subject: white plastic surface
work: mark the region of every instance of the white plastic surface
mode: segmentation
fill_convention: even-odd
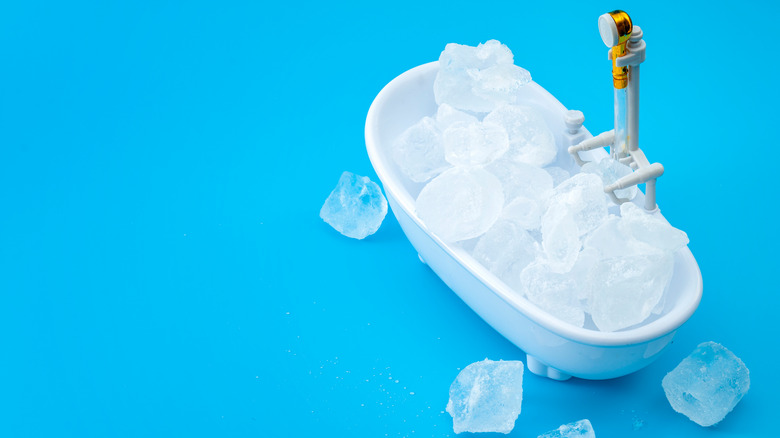
[[[598,20],[599,33],[605,45],[610,48],[619,44],[619,35],[615,21],[609,13],[605,13],[600,16]]]
[[[379,94],[370,107],[366,123],[366,145],[371,162],[383,186],[392,210],[406,235],[421,257],[450,288],[481,317],[500,333],[528,354],[530,360],[543,375],[560,380],[573,376],[589,379],[604,379],[618,377],[639,370],[653,361],[672,339],[676,330],[695,312],[701,298],[702,282],[698,265],[687,247],[675,254],[675,272],[670,285],[665,308],[661,315],[641,325],[616,332],[603,332],[574,326],[554,318],[512,290],[460,248],[448,245],[430,232],[415,214],[415,198],[423,186],[404,178],[392,159],[390,147],[397,136],[421,118],[435,114],[436,108],[433,92],[433,82],[438,69],[438,62],[432,62],[410,70],[390,82]],[[522,88],[520,94],[523,104],[537,108],[552,129],[556,130],[560,156],[569,161],[565,142],[568,134],[564,121],[565,107],[534,81]],[[583,153],[588,159],[606,155],[606,151],[600,149]],[[635,201],[640,205],[643,197],[639,195]]]

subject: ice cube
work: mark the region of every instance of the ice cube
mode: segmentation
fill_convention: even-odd
[[[587,418],[576,422],[563,425],[556,429],[538,436],[537,438],[595,438],[595,433],[589,420]]]
[[[598,162],[589,162],[582,166],[581,171],[584,173],[592,173],[599,176],[605,186],[613,183],[622,177],[630,174],[633,172],[630,167],[615,160],[610,157],[605,157]],[[631,200],[635,198],[638,191],[638,186],[632,186],[615,191],[615,195],[620,198]]]
[[[503,126],[508,134],[510,146],[507,157],[515,161],[542,167],[555,160],[557,153],[557,147],[554,136],[544,119],[539,113],[530,107],[510,105],[504,105],[497,108],[485,117],[483,121],[487,123],[493,123]]]
[[[578,227],[573,218],[572,212],[563,204],[553,204],[544,214],[541,219],[542,245],[550,267],[554,272],[563,273],[567,272],[574,266],[581,248]]]
[[[520,87],[531,80],[530,74],[525,70],[513,64],[513,56],[508,47],[495,40],[491,40],[475,47],[451,43],[446,46],[439,59],[439,69],[434,84],[434,93],[437,104],[447,103],[457,109],[476,112],[489,112],[501,103],[514,103],[517,99],[517,92]]]
[[[662,385],[667,398],[674,410],[683,414],[701,426],[711,426],[723,420],[749,390],[750,384],[749,370],[739,358],[723,346],[714,342],[705,342],[700,345],[676,367],[663,378]]]
[[[549,202],[549,206],[560,205],[571,214],[576,225],[580,236],[584,235],[599,226],[607,216],[607,202],[603,190],[603,183],[597,175],[579,173],[558,185],[554,190]]]
[[[544,170],[535,166],[524,163],[519,163],[503,157],[487,165],[486,169],[492,173],[501,181],[507,204],[520,196],[531,199],[539,200],[549,195],[549,191],[553,188],[553,181],[551,176]]]
[[[540,251],[538,243],[519,225],[509,220],[499,220],[479,239],[472,253],[473,257],[500,278],[510,269],[521,270],[535,259]]]
[[[580,327],[584,325],[585,317],[583,306],[580,301],[580,287],[575,280],[575,276],[564,274],[556,273],[546,261],[534,263],[526,267],[519,275],[519,284],[516,288],[524,292],[528,300],[555,317],[570,324]]]
[[[522,386],[524,366],[521,361],[493,361],[486,359],[469,365],[461,371],[450,386],[449,399],[446,410],[453,418],[453,428],[455,433],[468,432],[498,432],[507,434],[514,428],[514,424],[520,412],[523,393]]]
[[[435,120],[429,117],[425,117],[403,132],[394,143],[392,148],[394,160],[402,171],[414,182],[426,182],[446,169],[451,166],[445,159],[441,133],[437,127]]]
[[[435,119],[438,127],[442,132],[455,122],[466,122],[470,123],[480,121],[475,117],[465,112],[460,111],[445,103],[440,105],[439,105]]]
[[[376,232],[379,228],[387,212],[387,202],[379,186],[368,178],[345,171],[341,176],[336,187],[327,198],[320,211],[320,217],[335,229],[346,236],[357,239],[362,239]]]
[[[672,277],[674,264],[672,254],[656,251],[658,252],[602,259],[594,266],[588,276],[586,283],[589,293],[589,310],[594,323],[601,331],[612,332],[638,324],[648,318],[659,302]]]
[[[570,178],[571,176],[569,172],[564,169],[560,167],[555,166],[551,166],[544,169],[552,178],[554,187],[558,185],[562,182]]]
[[[417,215],[429,229],[445,241],[452,242],[469,239],[480,236],[488,230],[500,215],[504,201],[501,185],[496,177],[482,168],[476,167],[466,168],[456,167],[446,171],[427,184],[420,193],[416,202]]]
[[[540,229],[542,211],[540,202],[534,199],[530,199],[522,196],[518,196],[508,204],[504,208],[502,212],[502,218],[512,222],[529,231]]]
[[[659,249],[666,251],[673,252],[687,245],[689,241],[686,233],[673,227],[663,219],[653,214],[648,213],[640,207],[632,203],[623,203],[620,208],[622,221],[621,222],[621,229],[625,235],[630,236],[639,241]]]
[[[503,127],[491,123],[473,122],[461,122],[452,123],[443,133],[443,142],[446,160],[453,165],[467,166],[476,165],[485,165],[491,163],[506,152],[509,146],[507,134]]]

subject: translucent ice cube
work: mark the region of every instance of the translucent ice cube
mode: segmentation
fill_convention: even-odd
[[[387,212],[387,202],[378,185],[367,178],[345,171],[341,176],[336,187],[327,198],[320,211],[320,217],[335,229],[346,236],[357,239],[362,239],[376,232],[380,226]]]
[[[486,169],[492,173],[501,181],[507,203],[511,202],[517,197],[521,196],[530,199],[539,200],[548,195],[553,186],[553,182],[552,178],[546,171],[535,166],[524,163],[519,163],[503,157],[487,165]]]
[[[664,377],[662,384],[666,396],[674,410],[683,414],[701,426],[711,426],[723,420],[749,390],[750,384],[749,370],[741,360],[725,347],[715,342],[706,342],[701,344],[675,368]]]
[[[461,122],[452,123],[443,133],[443,142],[446,160],[451,164],[464,166],[489,164],[505,153],[509,147],[507,134],[503,127],[491,123],[473,122]]]
[[[588,276],[586,286],[589,292],[589,310],[595,325],[602,331],[612,332],[638,324],[648,318],[661,299],[663,294],[671,279],[673,271],[673,255],[659,251],[659,252],[602,259],[594,266]]]
[[[603,191],[603,183],[597,175],[579,173],[558,185],[554,190],[549,202],[549,206],[559,205],[569,212],[577,226],[580,237],[596,228],[607,216],[607,207],[606,198]]]
[[[572,275],[555,273],[547,262],[538,262],[530,265],[523,270],[519,277],[519,289],[525,292],[527,298],[542,309],[561,320],[579,327],[583,327],[585,318],[583,307],[580,301],[580,288]]]
[[[512,222],[527,230],[538,230],[541,225],[541,221],[542,209],[539,201],[521,196],[517,196],[505,206],[502,212],[502,218]]]
[[[460,111],[445,103],[439,105],[435,119],[438,127],[442,132],[454,123],[459,122],[475,123],[479,121],[476,117],[465,112]]]
[[[503,126],[508,133],[510,146],[507,157],[515,161],[530,164],[541,168],[555,160],[557,153],[557,147],[554,136],[542,116],[530,107],[510,105],[504,105],[497,108],[485,117],[484,122],[497,124]]]
[[[425,117],[402,133],[392,146],[393,158],[400,168],[413,182],[425,182],[451,166],[445,159],[441,133],[437,127],[435,120],[429,117]]]
[[[478,237],[487,231],[500,215],[504,201],[501,185],[495,176],[479,167],[467,168],[456,167],[448,170],[435,178],[424,187],[417,198],[416,205],[417,214],[427,227],[445,241],[453,242]]]
[[[514,427],[514,423],[520,413],[523,393],[522,386],[524,366],[521,361],[493,361],[486,359],[469,365],[461,371],[450,386],[449,399],[446,410],[453,418],[453,428],[455,433],[468,432],[492,432],[509,433]]]
[[[570,178],[570,173],[564,169],[560,167],[555,166],[551,166],[544,169],[552,177],[553,181],[553,185],[554,187],[558,185],[564,181]]]
[[[581,171],[584,173],[592,173],[597,175],[601,178],[604,185],[608,185],[613,183],[622,177],[630,174],[633,172],[630,167],[615,160],[610,157],[605,157],[598,162],[589,162],[582,166]],[[630,200],[636,197],[638,190],[637,186],[631,186],[626,188],[614,191],[617,197]]]
[[[585,419],[576,422],[563,425],[554,430],[538,436],[537,438],[595,438],[595,433],[589,420]]]
[[[581,248],[579,237],[578,227],[573,218],[573,213],[562,204],[553,204],[544,214],[541,219],[542,245],[549,265],[552,270],[559,273],[566,273],[574,266]]]
[[[540,251],[538,243],[519,225],[509,220],[499,220],[483,235],[481,236],[472,253],[473,257],[497,276],[501,277],[510,269],[521,270],[535,259]]]
[[[686,233],[673,227],[663,219],[653,214],[649,214],[640,207],[632,203],[625,203],[620,206],[621,216],[621,230],[624,234],[649,245],[662,250],[673,252],[687,245],[689,241]]]
[[[513,56],[508,47],[495,40],[491,40],[475,47],[451,43],[446,46],[439,59],[439,71],[434,83],[434,92],[437,105],[446,103],[458,109],[476,112],[488,112],[501,103],[514,103],[517,99],[517,91],[521,86],[530,81],[530,74],[525,70],[513,64]]]

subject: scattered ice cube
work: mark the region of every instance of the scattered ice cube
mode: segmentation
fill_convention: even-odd
[[[555,166],[551,166],[544,169],[552,178],[554,187],[558,185],[571,177],[570,173],[564,169],[560,167]]]
[[[540,251],[538,243],[520,225],[508,220],[499,220],[479,239],[472,253],[473,257],[484,266],[500,278],[510,269],[521,270],[535,259]]]
[[[507,434],[514,428],[514,424],[521,411],[521,405],[523,394],[522,386],[524,366],[521,361],[493,361],[487,359],[469,365],[461,371],[450,386],[449,399],[446,410],[453,418],[453,428],[455,433],[468,432],[498,432]]]
[[[451,164],[464,166],[489,164],[505,153],[509,147],[508,137],[504,128],[496,124],[477,122],[461,122],[452,123],[443,133],[443,142],[446,160]]]
[[[530,164],[541,168],[555,160],[557,153],[557,147],[554,136],[542,116],[532,108],[524,106],[504,105],[497,108],[487,115],[483,121],[487,123],[493,123],[503,126],[508,134],[510,146],[507,157],[515,161]]]
[[[725,347],[715,342],[705,342],[700,345],[676,367],[663,378],[662,385],[667,398],[674,410],[683,414],[701,426],[711,426],[723,420],[749,390],[750,384],[749,370],[741,360]]]
[[[607,199],[604,194],[602,181],[597,175],[579,173],[558,185],[554,190],[549,205],[559,205],[565,208],[571,215],[577,226],[580,237],[596,228],[607,216]]]
[[[537,438],[595,438],[596,436],[589,419],[584,419],[576,422],[563,425],[556,429],[538,436]]]
[[[379,228],[387,212],[387,202],[379,186],[368,178],[345,171],[341,176],[336,187],[327,198],[320,211],[320,216],[323,220],[345,236],[357,239],[362,239],[376,232]]]
[[[530,231],[539,229],[541,225],[541,221],[542,209],[539,201],[521,196],[518,196],[503,208],[502,217],[507,220],[512,222],[520,226],[524,229]]]
[[[509,159],[504,157],[489,164],[486,169],[492,173],[501,181],[507,204],[519,196],[536,200],[542,199],[548,195],[548,191],[553,188],[553,181],[551,176],[544,170],[535,166],[520,162],[515,162]]]
[[[550,267],[554,272],[563,273],[567,272],[574,266],[581,248],[578,227],[573,218],[572,212],[563,204],[553,204],[544,214],[541,220],[542,246],[547,257],[547,261]]]
[[[620,330],[640,323],[647,319],[658,304],[672,277],[674,264],[672,254],[658,252],[653,253],[601,259],[590,272],[586,284],[589,291],[589,310],[594,323],[602,331],[610,332]]]
[[[445,130],[451,125],[457,122],[465,122],[470,123],[480,121],[475,117],[465,112],[460,111],[445,103],[439,106],[437,112],[435,119],[438,127],[442,132]]]
[[[488,230],[500,215],[504,201],[501,185],[495,176],[480,167],[466,168],[456,167],[446,171],[427,184],[420,193],[416,202],[417,215],[429,229],[445,241],[452,242],[469,239],[480,236]]]
[[[598,175],[605,186],[613,183],[622,177],[630,174],[633,172],[630,167],[615,160],[610,157],[605,157],[598,162],[589,162],[582,166],[581,172],[586,173],[592,173]],[[620,198],[632,200],[637,196],[638,188],[636,185],[615,191],[615,195]]]
[[[555,317],[570,324],[580,327],[584,326],[585,316],[583,307],[580,301],[580,288],[574,276],[556,273],[547,262],[537,262],[526,267],[520,274],[518,289],[524,292],[528,300]]]
[[[435,120],[429,117],[425,117],[402,133],[393,145],[393,158],[400,168],[413,182],[425,182],[451,166],[445,159],[441,133],[437,127]]]
[[[514,65],[513,55],[508,47],[495,40],[491,40],[475,47],[451,43],[446,46],[439,59],[439,70],[434,83],[435,102],[440,105],[446,103],[457,109],[476,112],[489,112],[501,103],[514,103],[517,98],[517,92],[520,87],[531,80],[530,74],[526,70]]]

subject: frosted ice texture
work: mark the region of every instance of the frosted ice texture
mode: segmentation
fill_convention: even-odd
[[[509,143],[507,133],[503,127],[490,123],[458,121],[452,124],[443,132],[443,142],[446,160],[453,165],[469,166],[474,165],[485,165],[491,163],[505,153],[509,147]]]
[[[570,213],[577,227],[578,235],[581,236],[596,228],[604,219],[607,215],[607,199],[604,194],[602,181],[597,175],[579,173],[558,185],[549,200],[549,206],[560,206]]]
[[[541,218],[542,245],[550,267],[554,272],[563,273],[568,272],[573,266],[577,259],[581,246],[579,235],[578,226],[574,219],[573,213],[569,206],[562,203],[553,203]]]
[[[519,277],[519,283],[516,287],[525,292],[526,296],[530,301],[557,318],[570,324],[580,327],[584,326],[585,316],[581,300],[580,289],[577,284],[575,276],[557,273],[547,262],[536,262],[523,270]]]
[[[706,342],[701,344],[675,368],[664,377],[662,384],[666,396],[674,410],[683,414],[701,426],[711,426],[723,420],[749,390],[750,384],[749,370],[741,360],[725,347],[715,342]]]
[[[457,122],[475,123],[479,121],[476,117],[465,112],[456,109],[445,103],[438,107],[435,119],[438,127],[442,131],[446,130],[451,125]]]
[[[589,162],[582,166],[581,172],[586,173],[592,173],[599,176],[605,186],[613,183],[622,177],[630,174],[633,172],[630,167],[615,160],[610,157],[605,157],[598,162]],[[638,186],[633,186],[615,191],[615,195],[619,198],[631,200],[636,197],[638,190]]]
[[[439,69],[434,84],[434,93],[437,104],[448,104],[457,109],[475,112],[489,112],[500,103],[514,103],[517,98],[517,92],[520,87],[531,80],[530,73],[521,67],[515,66],[512,53],[508,47],[495,40],[491,40],[475,47],[451,43],[446,46],[439,59]]]
[[[432,117],[426,117],[402,133],[400,137],[393,143],[392,154],[394,160],[402,171],[414,182],[425,182],[451,166],[445,159],[441,133]]]
[[[387,212],[387,202],[379,186],[368,178],[345,171],[341,176],[336,187],[327,198],[320,211],[320,216],[323,220],[345,236],[357,239],[362,239],[376,232],[379,228]]]
[[[534,199],[527,198],[522,196],[517,196],[505,206],[502,212],[502,217],[518,225],[526,230],[536,230],[540,228],[542,211],[541,202]]]
[[[596,436],[589,419],[584,419],[576,422],[563,425],[556,429],[538,436],[537,438],[595,438]]]
[[[485,168],[492,173],[498,178],[502,185],[507,203],[520,196],[531,199],[539,200],[545,197],[553,187],[553,182],[552,178],[545,170],[528,164],[515,162],[502,157],[490,164]]]
[[[519,272],[534,260],[540,251],[538,243],[534,240],[522,226],[510,220],[499,220],[479,239],[472,253],[473,257],[492,272],[500,277],[505,276],[510,271]]]
[[[532,108],[524,106],[508,105],[503,105],[494,110],[484,118],[484,122],[497,124],[504,127],[508,134],[510,146],[506,156],[512,160],[540,167],[544,166],[554,161],[557,155],[557,146],[552,132],[541,115]]]
[[[556,186],[563,182],[571,177],[570,173],[564,169],[560,167],[555,166],[551,166],[544,169],[552,177],[553,181],[553,185]]]
[[[416,201],[417,215],[429,229],[445,241],[454,242],[469,239],[480,236],[490,228],[500,215],[504,201],[501,185],[497,178],[490,173],[479,167],[468,168],[454,167],[435,178],[422,189]]]
[[[453,418],[453,428],[455,433],[468,432],[498,432],[507,434],[514,428],[514,424],[521,411],[523,392],[522,386],[524,367],[522,361],[493,361],[486,359],[469,365],[461,371],[450,386],[449,399],[446,410]]]

